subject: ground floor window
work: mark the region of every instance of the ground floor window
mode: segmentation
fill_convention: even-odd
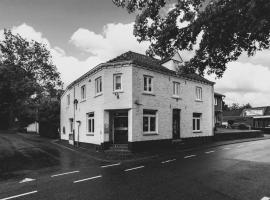
[[[146,133],[156,133],[157,131],[157,111],[155,110],[148,110],[144,109],[143,112],[143,132]]]
[[[87,114],[88,116],[88,133],[92,133],[93,135],[95,126],[94,119],[94,112],[92,112]]]
[[[203,114],[199,113],[193,113],[193,132],[199,132],[201,129],[201,115]]]

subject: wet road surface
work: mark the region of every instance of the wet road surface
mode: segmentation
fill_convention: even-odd
[[[270,140],[254,141],[228,145],[205,149],[175,152],[161,157],[140,161],[121,163],[105,163],[97,161],[79,153],[66,149],[44,141],[39,144],[39,148],[43,151],[54,153],[53,151],[57,151],[55,158],[55,163],[50,167],[46,166],[42,168],[32,165],[37,168],[34,173],[25,173],[25,177],[19,178],[29,178],[36,179],[28,182],[20,183],[18,178],[0,182],[0,199],[80,199],[174,199],[185,199],[230,200],[234,199],[245,200],[268,199],[270,195]],[[36,145],[34,141],[31,145]]]

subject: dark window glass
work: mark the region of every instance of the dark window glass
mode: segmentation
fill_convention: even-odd
[[[151,132],[155,131],[156,127],[156,118],[155,117],[151,117],[150,120],[150,130]]]
[[[150,110],[144,109],[143,112],[143,114],[148,115],[155,115],[156,114],[156,110]]]
[[[200,119],[197,119],[197,130],[200,130]]]
[[[144,132],[148,132],[149,128],[148,130],[148,117],[143,117],[143,130]]]
[[[147,77],[144,77],[144,91],[147,91]]]
[[[196,126],[195,123],[196,123],[194,118],[193,120],[193,130],[196,130]]]
[[[89,119],[88,122],[88,132],[91,132],[91,119]]]

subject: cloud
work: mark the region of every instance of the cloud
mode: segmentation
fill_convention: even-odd
[[[63,81],[65,86],[77,78],[82,75],[101,62],[101,61],[98,57],[94,56],[90,56],[86,59],[82,61],[79,60],[75,57],[66,55],[65,51],[61,48],[56,46],[53,47],[47,38],[44,37],[42,33],[37,31],[32,27],[30,26],[25,23],[21,24],[22,25],[12,27],[11,29],[13,33],[14,34],[18,34],[22,36],[24,38],[28,40],[34,40],[47,45],[47,46],[51,53],[53,62],[57,67],[58,71],[60,72],[62,81]],[[0,39],[3,39],[3,30],[0,30]]]
[[[47,44],[51,52],[53,60],[61,74],[62,79],[66,85],[74,80],[98,64],[129,50],[141,53],[144,53],[148,46],[147,43],[138,43],[136,39],[133,35],[133,23],[125,24],[107,24],[104,28],[102,33],[95,33],[89,29],[80,28],[72,34],[69,43],[76,46],[78,48],[89,55],[86,59],[82,60],[77,59],[75,56],[67,55],[64,49],[57,46],[53,46],[43,34],[27,24],[24,23],[19,26],[12,28],[12,31],[19,34],[28,39],[32,39]],[[257,53],[254,57],[248,58],[242,57],[236,62],[229,63],[222,79],[215,80],[214,75],[206,77],[216,82],[215,90],[226,95],[225,101],[230,104],[235,102],[242,104],[250,103],[254,106],[260,106],[269,105],[270,93],[270,83],[269,79],[270,75],[270,70],[269,51],[263,51]],[[181,56],[186,60],[192,56],[193,52],[180,52]],[[2,31],[4,30],[0,30],[0,40]]]
[[[230,104],[233,103],[238,103],[243,104],[250,103],[254,106],[260,106],[269,105],[270,91],[270,83],[269,79],[270,75],[270,70],[267,66],[259,65],[255,65],[251,63],[244,63],[237,61],[239,62],[235,62],[229,63],[226,71],[221,79],[215,79],[213,75],[207,77],[216,82],[215,88],[215,92],[216,91],[220,92],[226,95],[225,101]]]
[[[70,43],[74,45],[80,49],[84,51],[92,54],[96,56],[105,61],[110,59],[120,54],[130,50],[140,53],[144,53],[147,49],[149,44],[146,42],[139,43],[133,34],[133,27],[134,23],[125,24],[119,23],[115,24],[112,23],[105,25],[102,34],[97,34],[90,30],[84,29],[85,28],[80,28],[71,35]]]

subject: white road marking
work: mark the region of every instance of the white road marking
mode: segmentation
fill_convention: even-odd
[[[123,170],[127,172],[128,171],[136,170],[137,169],[144,168],[144,166],[140,166],[136,167]]]
[[[59,174],[52,175],[51,177],[55,177],[69,174],[78,173],[81,171],[70,171],[72,172],[67,172]]]
[[[34,191],[25,193],[13,196],[5,198],[0,199],[1,200],[7,200],[12,199],[23,196],[29,195],[35,193],[39,192],[36,190]]]
[[[101,166],[101,168],[105,168],[109,167],[116,166],[120,165],[122,163],[115,163],[117,164],[113,164]]]
[[[239,145],[236,147],[240,148],[238,147],[243,147],[245,145]]]
[[[171,159],[169,160],[163,161],[161,162],[162,164],[172,162],[177,160],[175,159]]]
[[[189,155],[184,157],[185,159],[188,158],[195,157],[197,155]]]
[[[86,181],[95,179],[103,177],[101,176],[103,175],[100,175],[92,177],[79,180],[72,182],[75,183]]]
[[[232,148],[226,147],[225,146],[224,150],[227,150]]]
[[[204,153],[209,154],[214,152],[216,151],[209,151]]]
[[[35,181],[35,179],[30,178],[26,178],[24,179],[18,183],[23,183],[33,181]]]
[[[270,198],[268,197],[264,197],[260,200],[270,200]]]

